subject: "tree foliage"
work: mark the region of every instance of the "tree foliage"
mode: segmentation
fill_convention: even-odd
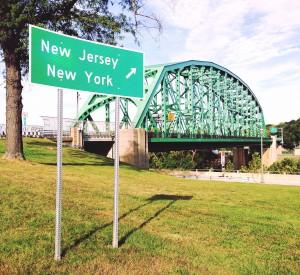
[[[153,15],[148,15],[143,13],[143,4],[141,0],[125,0],[121,1],[97,0],[11,0],[7,1],[0,1],[0,43],[2,51],[14,51],[21,63],[22,67],[26,69],[28,65],[28,24],[31,24],[51,29],[55,31],[60,31],[66,34],[75,36],[90,40],[116,45],[122,38],[122,34],[130,32],[136,40],[139,27],[155,27],[161,29],[160,21]]]
[[[143,4],[142,0],[124,0],[120,1],[106,0],[2,0],[0,3],[0,53],[5,62],[6,84],[6,158],[15,158],[24,159],[22,140],[22,124],[21,119],[22,107],[22,93],[21,72],[25,75],[28,70],[28,24],[32,24],[68,34],[95,41],[102,42],[115,45],[122,38],[122,34],[129,33],[137,39],[137,32],[140,27],[154,27],[160,29],[161,27],[159,20],[152,15],[145,14],[143,11]]]

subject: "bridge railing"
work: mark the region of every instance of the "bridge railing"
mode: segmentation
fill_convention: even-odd
[[[64,124],[63,135],[65,137],[71,137],[71,128],[75,126],[83,130],[83,136],[86,138],[110,138],[114,137],[115,133],[114,126],[115,128],[114,122],[96,121],[86,121],[86,122],[69,119],[64,119],[63,126]],[[56,138],[57,132],[57,121],[55,117],[43,117],[44,122],[44,126],[38,125],[28,125],[22,127],[22,136],[27,137],[37,137]],[[6,137],[6,124],[0,124],[0,137]]]
[[[4,124],[0,124],[0,137],[5,137],[6,135],[6,125]]]
[[[83,138],[86,139],[93,139],[110,138],[114,138],[115,134],[114,130],[109,132],[102,132],[96,133],[92,132],[86,133],[84,131],[83,136]]]
[[[57,133],[57,130],[55,129],[45,129],[44,126],[36,125],[28,125],[22,127],[22,136],[25,137],[45,137],[49,138],[56,137]],[[6,138],[6,125],[4,124],[0,124],[0,137],[4,138],[5,136]],[[63,132],[63,136],[70,136],[70,129],[65,129]]]
[[[22,136],[27,137],[43,137],[44,135],[44,130],[43,126],[37,125],[28,125],[22,127]],[[0,137],[6,137],[6,125],[4,124],[0,124]]]
[[[165,134],[162,132],[149,131],[148,133],[148,137],[151,138],[185,138],[204,139],[223,139],[227,138],[234,139],[239,139],[241,138],[250,140],[254,138],[261,138],[258,136],[246,136],[232,135],[228,136],[224,135],[220,135],[200,134],[196,134],[176,133],[171,133]]]
[[[115,134],[115,126],[114,122],[98,121],[85,121],[82,125],[84,139],[97,139],[110,138],[114,138]],[[120,126],[120,130],[122,128],[121,124]]]

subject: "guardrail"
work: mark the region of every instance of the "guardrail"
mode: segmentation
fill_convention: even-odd
[[[78,126],[82,129],[84,129],[84,138],[95,138],[93,139],[102,138],[110,138],[114,137],[114,123],[110,122],[95,121],[91,122],[89,121],[84,124],[81,120]],[[22,136],[27,137],[43,137],[56,138],[57,133],[56,132],[56,118],[52,118],[46,117],[48,125],[44,126],[36,125],[28,125],[22,129]],[[64,125],[64,129],[63,134],[64,137],[71,137],[71,129],[76,121],[69,119],[65,119],[66,121]],[[6,138],[6,124],[0,124],[0,138]]]
[[[113,134],[115,133],[99,133],[97,134],[84,134],[83,137],[84,140],[95,140],[100,139],[98,140],[105,139],[111,139],[113,140],[115,135]]]
[[[56,130],[43,130],[45,129],[41,126],[37,126],[33,125],[31,126],[23,127],[22,132],[22,136],[25,137],[41,138],[48,137],[56,137],[57,133]],[[0,136],[1,138],[5,138],[6,136],[6,129],[5,124],[0,124]],[[63,136],[65,136],[69,137],[70,135],[70,130],[64,130],[63,132]]]

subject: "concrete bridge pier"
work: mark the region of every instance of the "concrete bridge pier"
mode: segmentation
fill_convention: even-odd
[[[235,147],[233,150],[233,159],[234,169],[237,170],[241,169],[242,166],[246,166],[248,163],[248,148],[240,147]]]
[[[120,151],[119,153],[120,157],[120,161],[130,164],[138,168],[147,169],[149,168],[148,147],[148,137],[147,133],[144,129],[140,128],[132,128],[128,129],[120,129],[120,138],[119,145]],[[114,158],[113,146],[111,150],[107,156]]]
[[[120,129],[120,139],[119,143],[120,151],[119,153],[120,157],[120,161],[130,164],[138,168],[147,169],[149,168],[148,149],[148,137],[147,133],[145,129],[137,128],[133,128],[129,129]],[[72,147],[82,149],[84,148],[86,151],[108,156],[108,157],[114,158],[113,146],[114,140],[111,138],[108,140],[93,138],[85,142],[84,143],[83,132],[80,128],[75,127],[71,128],[71,133]]]
[[[83,131],[79,128],[78,127],[74,127],[70,129],[70,133],[72,140],[72,147],[76,148],[83,149],[84,145],[83,135]]]
[[[120,161],[126,162],[138,168],[149,169],[148,146],[148,137],[147,133],[145,129],[137,128],[132,128],[130,129],[124,129],[120,130]]]

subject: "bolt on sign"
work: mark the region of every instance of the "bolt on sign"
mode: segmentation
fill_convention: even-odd
[[[143,84],[144,80],[143,61],[143,53],[81,39],[58,33],[34,26],[30,25],[29,32],[30,49],[29,52],[30,57],[29,61],[30,67],[29,66],[30,82],[33,83],[47,85],[59,88],[63,88],[100,93],[125,97],[143,98]]]

